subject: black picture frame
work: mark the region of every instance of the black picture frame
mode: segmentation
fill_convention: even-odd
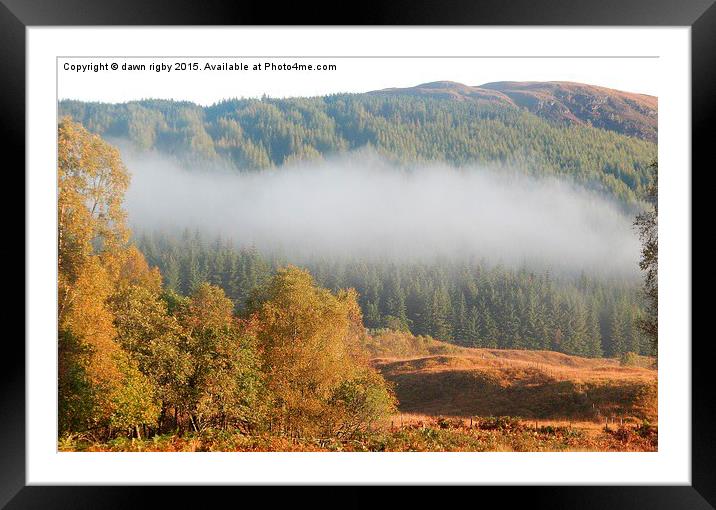
[[[2,139],[16,159],[15,169],[25,166],[25,28],[30,26],[149,25],[253,25],[317,24],[316,12],[333,13],[333,17],[322,22],[335,25],[461,25],[690,26],[692,49],[692,167],[704,162],[711,151],[716,84],[716,7],[713,0],[522,0],[390,2],[364,2],[348,16],[331,7],[322,10],[299,3],[283,7],[267,2],[246,2],[173,0],[0,0],[0,103],[2,107]],[[716,506],[716,433],[713,425],[714,409],[707,337],[692,341],[692,486],[589,486],[513,487],[508,489],[511,506],[590,509],[594,508],[707,509]],[[0,443],[0,508],[126,508],[140,505],[139,487],[25,486],[25,363],[25,350],[19,335],[5,337],[6,361],[0,371]],[[174,487],[171,491],[162,491],[163,505],[172,506],[171,499],[183,507],[190,502],[185,488]],[[372,503],[362,490],[354,487],[340,506],[365,506]],[[506,488],[482,487],[470,495],[484,501],[495,497],[504,500]],[[403,499],[403,506],[426,500],[418,489]],[[225,495],[227,490],[212,490],[212,495]]]

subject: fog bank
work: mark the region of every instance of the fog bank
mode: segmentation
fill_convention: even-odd
[[[616,204],[592,192],[555,179],[539,179],[521,175],[509,175],[475,167],[455,168],[440,164],[397,169],[374,155],[360,153],[256,173],[186,170],[156,154],[139,154],[123,149],[122,156],[133,177],[125,201],[131,226],[140,229],[200,229],[208,235],[220,234],[242,245],[253,245],[262,250],[278,249],[298,261],[314,256],[386,257],[409,260],[436,257],[479,256],[496,263],[546,265],[557,270],[598,272],[614,275],[632,275],[638,272],[639,243],[632,226],[632,218],[622,212]]]

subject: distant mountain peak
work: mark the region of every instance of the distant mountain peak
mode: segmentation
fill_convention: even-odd
[[[450,81],[436,81],[434,82],[429,82],[418,85],[417,84],[417,88],[450,88],[454,87],[459,88],[470,88],[466,85],[458,82]]]

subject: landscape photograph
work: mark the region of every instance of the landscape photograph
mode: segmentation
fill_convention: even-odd
[[[658,238],[658,98],[645,90],[623,90],[585,81],[456,81],[445,75],[405,87],[395,71],[384,87],[356,92],[339,85],[328,94],[280,96],[235,94],[199,101],[138,95],[123,101],[86,99],[80,92],[57,98],[57,450],[68,452],[658,452]]]

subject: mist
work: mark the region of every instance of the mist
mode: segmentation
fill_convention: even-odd
[[[474,166],[455,168],[442,163],[398,168],[370,153],[361,152],[310,163],[297,164],[260,172],[197,169],[185,170],[172,160],[155,153],[137,153],[125,148],[121,154],[133,178],[124,201],[133,230],[158,230],[197,229],[209,236],[221,235],[234,241],[239,246],[253,246],[264,252],[279,251],[296,263],[316,257],[346,256],[416,261],[440,257],[478,257],[494,263],[547,267],[557,271],[596,273],[617,276],[638,275],[639,242],[632,227],[632,218],[613,200],[568,182],[550,178],[536,178],[515,172],[501,172]]]

